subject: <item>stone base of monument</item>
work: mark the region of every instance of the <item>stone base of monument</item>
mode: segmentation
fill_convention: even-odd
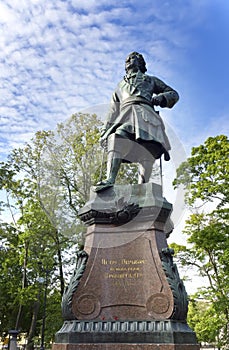
[[[108,344],[96,343],[98,344],[93,343],[89,344],[90,343],[84,344],[55,344],[52,349],[59,350],[199,350],[201,346],[197,345],[185,344],[158,344],[148,343],[150,344],[142,343],[143,344],[137,343],[122,343],[116,342],[118,343],[106,343]]]
[[[186,320],[188,303],[185,289],[176,266],[173,261],[173,251],[168,247],[166,239],[172,230],[170,216],[173,206],[162,197],[161,187],[155,184],[149,183],[143,185],[121,186],[115,186],[100,193],[91,193],[91,199],[80,212],[81,219],[88,225],[84,250],[79,252],[75,271],[65,292],[62,303],[62,311],[65,321],[62,327],[56,335],[53,350],[95,350],[143,349],[160,350],[198,350],[199,346],[194,332],[188,327]]]
[[[117,350],[122,349],[169,349],[167,350],[174,349],[184,350],[188,349],[197,350],[200,348],[196,343],[196,339],[194,334],[186,323],[168,320],[162,321],[154,321],[81,321],[66,321],[61,329],[56,335],[56,343],[54,346],[54,350],[75,349],[73,350],[84,349],[113,349]]]
[[[183,344],[178,345],[174,344],[136,344],[119,343],[95,344],[94,343],[90,344],[86,344],[55,344],[54,348],[52,349],[59,350],[198,350],[201,348],[197,345]]]

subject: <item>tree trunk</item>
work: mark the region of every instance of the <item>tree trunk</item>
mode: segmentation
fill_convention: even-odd
[[[36,329],[37,321],[38,314],[40,306],[40,295],[39,295],[37,300],[34,302],[33,309],[33,313],[30,328],[28,336],[28,341],[26,346],[26,350],[33,350],[34,348],[34,338]]]
[[[61,247],[58,234],[59,234],[58,230],[56,230],[55,233],[55,239],[57,251],[58,261],[59,275],[61,288],[60,289],[61,295],[62,297],[64,292],[65,286],[63,270],[63,267],[61,251]]]
[[[25,287],[26,289],[27,280],[26,276],[27,268],[27,262],[28,254],[29,244],[27,240],[25,243],[25,254],[23,264],[22,281],[22,291]],[[23,306],[20,301],[20,303],[19,308],[16,321],[15,328],[17,331],[19,328],[20,322],[23,309]]]

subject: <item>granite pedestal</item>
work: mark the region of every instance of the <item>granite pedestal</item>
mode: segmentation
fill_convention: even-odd
[[[170,216],[173,206],[162,197],[160,185],[149,183],[142,185],[115,186],[98,194],[92,191],[90,201],[80,210],[79,215],[88,227],[85,239],[85,246],[83,251],[78,252],[76,268],[64,295],[62,305],[63,316],[65,320],[63,326],[56,335],[53,350],[104,349],[113,350],[126,349],[195,350],[199,349],[195,334],[187,325],[186,320],[188,304],[187,295],[176,266],[173,262],[173,251],[168,247],[166,239],[172,230]]]

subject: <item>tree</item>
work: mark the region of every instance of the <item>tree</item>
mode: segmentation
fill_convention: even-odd
[[[73,232],[76,227],[72,227],[72,221],[75,223],[79,208],[84,205],[89,196],[91,186],[97,182],[99,178],[102,156],[102,152],[99,146],[100,128],[102,124],[98,119],[96,115],[83,114],[79,113],[74,115],[65,123],[58,124],[56,132],[50,136],[43,149],[43,156],[40,161],[39,168],[38,187],[40,199],[43,203],[43,207],[53,224],[62,230]]]
[[[65,251],[70,251],[73,244],[77,247],[77,232],[79,237],[83,228],[77,217],[78,209],[88,198],[90,187],[98,175],[101,151],[98,146],[100,123],[96,116],[79,114],[72,116],[67,123],[58,125],[56,133],[49,131],[41,131],[36,133],[35,137],[22,148],[14,149],[10,154],[7,161],[1,163],[0,172],[0,187],[6,195],[6,201],[0,205],[3,211],[8,210],[11,216],[10,224],[2,222],[0,240],[2,246],[0,259],[2,263],[0,282],[1,308],[2,313],[1,332],[2,336],[9,328],[17,328],[30,334],[27,349],[32,348],[34,336],[39,333],[40,320],[42,316],[42,291],[37,279],[41,273],[37,262],[41,261],[44,268],[50,270],[48,285],[52,285],[52,289],[48,288],[47,309],[55,303],[56,319],[60,321],[60,299],[64,289],[64,283],[63,264],[68,265],[73,256],[66,255]],[[54,331],[47,326],[46,335],[50,340],[54,334],[47,334],[47,330]],[[6,307],[8,299],[11,308]],[[74,249],[72,250],[75,257]]]
[[[10,226],[6,224],[0,226],[0,313],[1,317],[0,330],[0,335],[4,338],[7,334],[9,329],[14,328],[16,318],[17,318],[18,309],[17,306],[17,289],[21,282],[21,269],[19,265],[19,255],[17,249],[18,237],[15,229]]]
[[[188,322],[190,326],[195,332],[200,343],[209,343],[218,346],[219,349],[223,346],[223,342],[221,340],[221,330],[225,324],[225,320],[223,315],[219,315],[219,313],[214,309],[214,305],[208,302],[202,300],[198,301],[194,300],[191,300],[189,306],[188,318]]]
[[[183,266],[194,266],[198,268],[200,275],[208,279],[209,285],[200,289],[198,295],[209,303],[210,307],[205,310],[205,316],[209,318],[209,326],[212,327],[211,331],[205,333],[206,337],[209,333],[209,341],[212,341],[210,334],[217,334],[215,341],[219,347],[229,343],[228,333],[229,321],[229,305],[228,301],[229,293],[229,235],[228,224],[229,220],[228,195],[229,165],[229,142],[227,136],[222,135],[214,137],[209,137],[204,144],[192,149],[192,156],[177,169],[177,177],[174,181],[175,188],[179,185],[183,185],[186,190],[186,201],[195,211],[186,222],[184,232],[187,236],[187,240],[188,246],[171,245],[175,248],[179,260]],[[205,212],[203,204],[207,202],[212,202],[213,210]],[[198,334],[204,334],[205,321],[194,327],[199,327]],[[220,329],[214,328],[214,322],[210,322],[213,312],[215,320],[219,320]]]
[[[226,135],[221,135],[214,137],[210,137],[203,143],[205,144],[192,148],[191,157],[181,164],[177,170],[177,176],[174,182],[175,188],[180,185],[184,186],[186,190],[186,200],[189,205],[194,205],[199,198],[202,202],[208,201],[212,201],[216,200],[219,201],[219,206],[225,206],[229,201],[229,190],[228,186],[229,180],[229,156],[228,158],[229,150],[229,141]]]
[[[0,287],[1,303],[0,307],[1,315],[1,335],[6,334],[8,330],[14,328],[18,329],[22,332],[27,332],[30,328],[30,335],[29,340],[35,336],[39,330],[34,320],[39,319],[42,315],[39,307],[43,302],[42,297],[41,299],[43,286],[39,284],[38,279],[41,275],[41,273],[38,262],[41,261],[45,268],[49,267],[52,273],[48,284],[52,286],[52,290],[60,290],[59,283],[59,277],[56,271],[55,263],[56,257],[56,247],[51,236],[53,229],[42,211],[37,208],[28,201],[24,208],[23,218],[19,218],[17,222],[19,228],[21,224],[21,231],[17,230],[11,226],[2,224],[1,228],[0,239],[2,246],[0,253],[1,262],[0,269]],[[27,349],[32,344],[28,341]],[[28,219],[28,225],[25,224]]]

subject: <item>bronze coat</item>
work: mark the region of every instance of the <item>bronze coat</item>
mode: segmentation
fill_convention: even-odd
[[[115,133],[115,134],[129,138],[140,143],[145,143],[156,142],[161,144],[166,151],[171,149],[169,141],[165,131],[165,127],[162,119],[159,114],[155,110],[153,104],[151,103],[153,95],[159,95],[163,96],[163,105],[160,107],[165,107],[172,108],[179,98],[178,93],[173,89],[167,85],[161,80],[155,77],[144,74],[140,71],[136,73],[127,74],[124,78],[118,85],[114,93],[113,93],[105,127],[102,135],[102,139],[107,139],[109,135]]]

